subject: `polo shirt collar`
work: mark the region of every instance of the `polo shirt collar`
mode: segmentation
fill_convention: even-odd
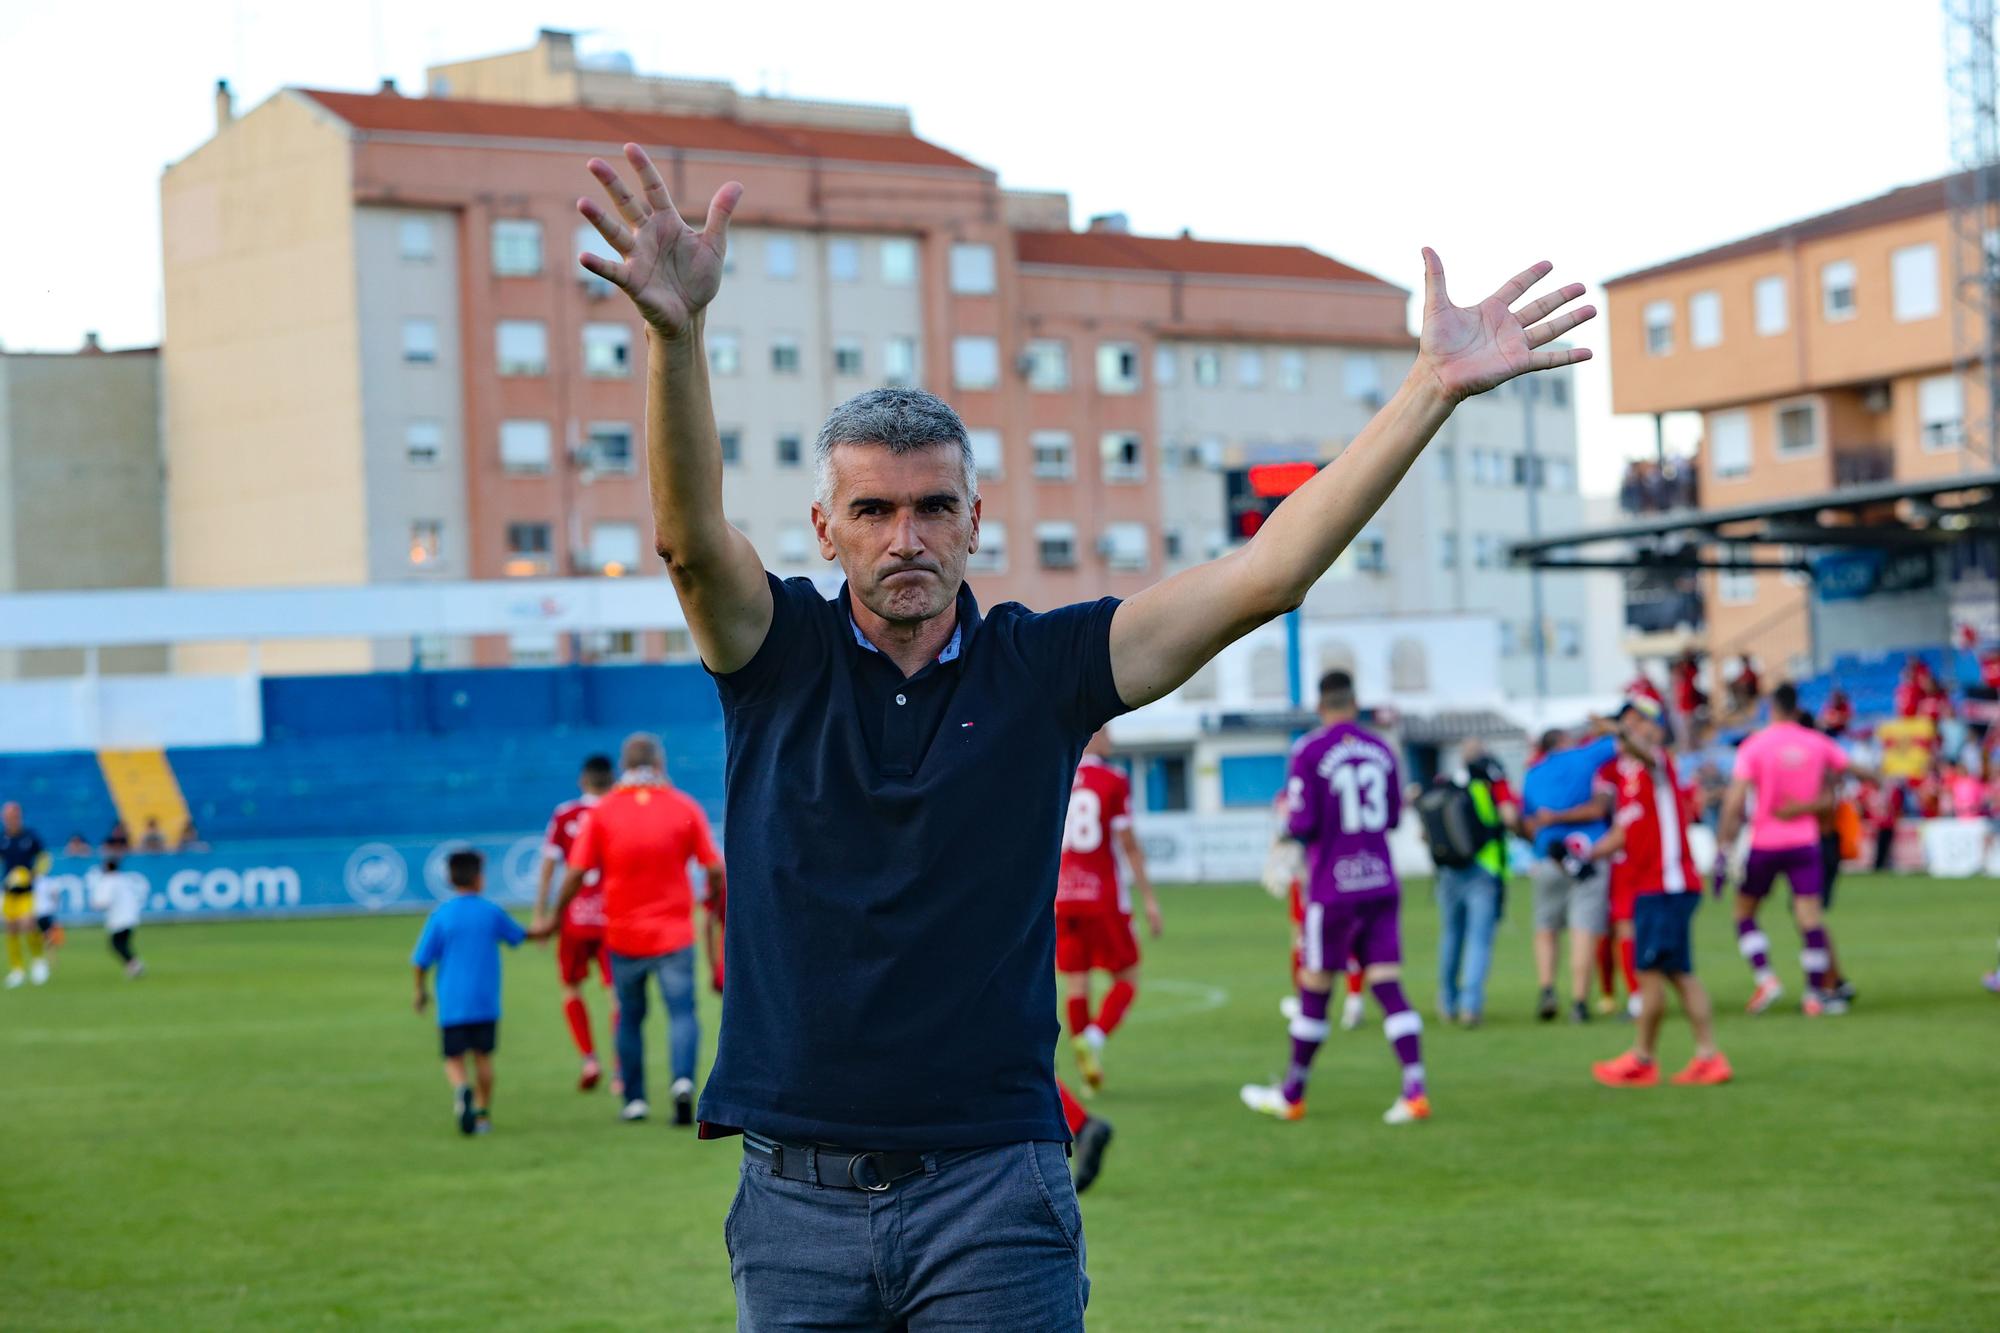
[[[981,618],[976,598],[968,584],[962,584],[956,602],[956,623],[951,637],[935,659],[938,664],[950,663],[960,657],[970,636],[977,631]],[[869,640],[859,627],[853,615],[850,590],[844,581],[837,596],[842,608],[846,612],[852,634],[858,646],[871,653],[880,654],[881,650]]]

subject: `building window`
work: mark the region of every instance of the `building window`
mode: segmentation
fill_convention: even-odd
[[[584,637],[584,650],[588,660],[603,661],[636,661],[639,656],[640,639],[637,632],[630,630],[600,630],[591,632]]]
[[[405,431],[406,463],[415,466],[434,466],[439,460],[442,444],[442,428],[440,422],[425,419],[406,422]]]
[[[438,563],[441,559],[442,521],[434,519],[418,519],[411,522],[409,544],[409,563],[414,567],[430,566]]]
[[[631,359],[631,329],[628,325],[609,323],[588,323],[582,328],[585,374],[595,377],[625,377],[629,375]]]
[[[1144,571],[1149,563],[1149,534],[1145,524],[1136,522],[1123,522],[1106,525],[1103,536],[1102,550],[1109,569],[1121,571]]]
[[[1473,542],[1474,566],[1479,569],[1491,569],[1495,562],[1495,541],[1487,534],[1475,534]]]
[[[1360,573],[1381,574],[1387,571],[1386,546],[1385,540],[1378,534],[1364,532],[1354,540],[1349,552],[1354,569]]]
[[[542,230],[540,222],[524,219],[495,219],[491,227],[492,270],[495,276],[536,276],[542,271]]]
[[[975,295],[992,294],[995,289],[995,262],[993,246],[977,243],[954,243],[949,249],[949,275],[950,289],[954,294]]]
[[[1043,392],[1065,391],[1070,387],[1070,371],[1067,341],[1058,339],[1035,339],[1027,343],[1024,354],[1029,388]]]
[[[1042,568],[1063,569],[1075,567],[1077,561],[1075,524],[1070,522],[1043,522],[1036,525],[1036,533],[1038,561]]]
[[[399,254],[403,260],[415,262],[427,262],[435,257],[434,231],[430,218],[407,216],[399,220],[398,227]]]
[[[401,327],[401,343],[403,360],[408,363],[429,364],[436,362],[438,354],[438,335],[436,321],[426,318],[412,318],[403,320]]]
[[[1573,493],[1575,489],[1575,470],[1573,465],[1568,459],[1549,458],[1543,460],[1543,485],[1548,491],[1560,493]]]
[[[589,425],[587,439],[590,466],[597,472],[611,474],[630,474],[633,470],[633,429],[628,423],[597,422]]]
[[[918,378],[917,345],[916,338],[896,336],[885,339],[883,347],[883,371],[885,383],[892,386],[913,385]]]
[[[967,439],[974,457],[977,475],[982,478],[997,478],[1003,474],[1003,449],[1001,432],[991,429],[968,429]]]
[[[593,255],[611,262],[619,262],[620,257],[590,223],[583,223],[578,226],[574,235],[574,246],[578,256]],[[579,279],[587,295],[593,298],[607,296],[615,289],[612,283],[579,265],[577,271]]]
[[[957,388],[974,390],[989,389],[997,385],[999,377],[999,353],[997,339],[985,336],[960,336],[953,340],[953,381]]]
[[[1733,569],[1721,569],[1717,573],[1717,595],[1722,604],[1743,605],[1756,601],[1756,578],[1753,570]]]
[[[858,377],[864,373],[864,353],[862,340],[852,337],[844,337],[836,339],[833,350],[833,366],[835,374],[841,376]]]
[[[1672,301],[1661,300],[1648,303],[1644,308],[1645,346],[1647,354],[1656,356],[1670,354],[1673,349],[1673,333],[1674,307]]]
[[[1100,392],[1121,395],[1137,393],[1140,387],[1139,350],[1135,345],[1127,343],[1105,343],[1099,345],[1097,353],[1097,377]]]
[[[1219,352],[1212,349],[1201,349],[1194,352],[1193,365],[1193,377],[1196,384],[1201,387],[1215,387],[1221,382],[1221,360]]]
[[[1963,385],[1957,376],[1947,374],[1919,380],[1917,393],[1920,441],[1925,451],[1938,452],[1959,449],[1964,442],[1963,409]]]
[[[1789,326],[1789,311],[1787,281],[1784,276],[1774,275],[1759,279],[1754,285],[1755,329],[1758,336],[1773,336],[1786,332]]]
[[[1816,406],[1810,402],[1782,406],[1778,411],[1777,418],[1778,432],[1777,455],[1782,458],[1794,457],[1812,453],[1819,447]]]
[[[1573,659],[1581,656],[1582,648],[1582,634],[1579,622],[1572,620],[1558,620],[1555,625],[1556,652],[1560,657]]]
[[[778,556],[781,562],[789,564],[803,564],[808,562],[812,546],[813,532],[806,524],[787,524],[779,531]]]
[[[1441,479],[1448,485],[1456,481],[1455,450],[1451,445],[1433,446],[1433,455],[1438,465]]]
[[[1519,627],[1514,621],[1502,620],[1498,624],[1500,641],[1499,654],[1502,658],[1511,658],[1519,654],[1521,637]]]
[[[1692,294],[1689,299],[1689,338],[1691,347],[1699,349],[1717,346],[1723,340],[1721,295],[1714,291],[1703,291]]]
[[[1891,256],[1893,314],[1898,322],[1907,322],[1931,318],[1940,314],[1939,269],[1938,248],[1933,244],[1922,244],[1896,249]]]
[[[799,340],[792,335],[780,335],[773,338],[770,348],[770,363],[772,374],[793,375],[800,373],[801,359]]]
[[[558,663],[560,652],[560,637],[555,631],[520,631],[509,636],[510,664],[516,666],[549,666]]]
[[[1298,351],[1285,351],[1280,353],[1278,361],[1278,382],[1281,389],[1287,392],[1303,392],[1306,387],[1306,359],[1303,353]]]
[[[1074,474],[1073,440],[1069,431],[1035,431],[1031,436],[1034,463],[1033,469],[1036,479],[1070,481]]]
[[[1264,380],[1264,358],[1261,350],[1251,349],[1242,349],[1237,352],[1236,361],[1239,387],[1250,389],[1262,387]]]
[[[637,524],[624,521],[601,521],[592,525],[589,540],[589,560],[592,570],[614,578],[633,571],[638,565],[640,556],[640,538]]]
[[[706,334],[707,350],[711,375],[719,377],[737,375],[741,368],[741,347],[739,335],[732,331],[714,331]]]
[[[980,524],[978,534],[978,549],[972,553],[968,559],[966,569],[984,572],[1003,572],[1006,567],[1006,525],[998,520],[985,520]]]
[[[1828,321],[1842,321],[1851,319],[1856,315],[1855,268],[1851,262],[1842,260],[1828,263],[1821,268],[1821,279],[1823,318]]]
[[[917,276],[917,247],[915,241],[907,238],[885,238],[880,243],[879,254],[881,279],[886,285],[907,286],[914,284]]]
[[[548,574],[552,568],[552,526],[545,522],[511,522],[506,525],[505,536],[507,557],[502,570],[508,577],[524,577]]]
[[[502,320],[496,326],[496,344],[498,373],[503,376],[540,376],[547,373],[547,340],[545,323],[538,320]]]
[[[788,432],[776,436],[776,457],[779,467],[796,468],[802,466],[803,452],[802,434],[794,432]]]
[[[1539,455],[1531,456],[1525,454],[1512,456],[1513,483],[1521,488],[1540,489],[1545,485],[1545,470],[1544,461]]]
[[[727,428],[718,430],[719,451],[723,464],[732,466],[740,464],[742,432],[736,428]]]
[[[779,280],[789,280],[795,278],[797,273],[797,245],[794,238],[781,235],[768,235],[763,241],[764,272],[766,277]]]
[[[831,281],[842,283],[859,282],[861,267],[861,249],[859,241],[851,238],[832,238],[827,243],[827,260],[828,274]]]
[[[1742,411],[1714,413],[1709,420],[1709,450],[1712,457],[1715,476],[1720,479],[1743,477],[1749,472],[1751,463],[1751,437],[1749,415]]]
[[[1166,529],[1162,535],[1163,556],[1167,562],[1175,562],[1181,558],[1183,549],[1183,538],[1179,529]]]
[[[1142,440],[1138,434],[1129,432],[1106,432],[1101,436],[1102,477],[1106,482],[1134,482],[1143,480],[1145,473]]]
[[[1178,357],[1176,348],[1166,345],[1159,345],[1155,347],[1154,365],[1154,377],[1156,384],[1163,386],[1176,384],[1178,376]]]
[[[1344,393],[1348,399],[1373,407],[1379,406],[1382,400],[1381,385],[1378,368],[1373,358],[1362,355],[1349,355],[1343,359],[1342,365]]]
[[[526,475],[546,473],[550,466],[552,454],[552,434],[550,424],[544,420],[514,419],[500,422],[500,453],[503,470],[509,473]]]

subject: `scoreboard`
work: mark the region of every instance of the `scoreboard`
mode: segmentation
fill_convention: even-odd
[[[1254,536],[1282,500],[1310,480],[1323,465],[1311,459],[1257,464],[1225,472],[1225,528],[1232,542],[1244,541]]]

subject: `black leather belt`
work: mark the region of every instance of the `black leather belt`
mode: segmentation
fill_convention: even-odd
[[[746,1131],[743,1136],[745,1154],[767,1165],[774,1174],[786,1179],[828,1187],[878,1193],[926,1169],[923,1152],[858,1150],[823,1145],[783,1143]]]

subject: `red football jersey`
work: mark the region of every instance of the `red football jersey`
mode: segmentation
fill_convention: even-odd
[[[1058,914],[1108,913],[1130,914],[1129,900],[1121,882],[1111,832],[1130,826],[1130,783],[1125,776],[1093,755],[1085,754],[1074,777],[1065,826],[1056,899]]]
[[[554,811],[545,836],[543,857],[557,863],[555,886],[559,890],[571,850],[597,797],[586,795],[559,805]],[[605,926],[602,893],[598,871],[586,871],[582,886],[567,910],[560,925],[564,931],[601,935]]]
[[[1700,892],[1702,884],[1688,844],[1686,798],[1679,785],[1670,755],[1661,754],[1663,773],[1657,776],[1648,765],[1622,753],[1600,769],[1596,778],[1599,790],[1610,794],[1614,802],[1613,824],[1625,831],[1625,845],[1612,861],[1611,876],[1613,893],[1632,894]]]

